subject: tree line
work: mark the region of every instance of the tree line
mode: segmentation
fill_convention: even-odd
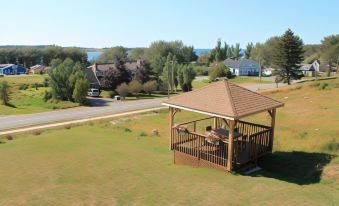
[[[50,66],[53,59],[59,59],[64,60],[68,58],[72,59],[75,62],[79,62],[83,64],[87,63],[87,53],[79,48],[73,47],[68,47],[66,48],[58,46],[52,45],[43,48],[35,47],[11,48],[0,48],[0,64],[18,64],[22,65],[27,68],[37,64],[42,64],[48,66]]]

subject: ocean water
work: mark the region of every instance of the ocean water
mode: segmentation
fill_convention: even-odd
[[[87,52],[88,60],[89,61],[97,59],[103,52],[99,51],[89,51],[91,52]],[[212,50],[210,49],[194,49],[194,50],[199,57],[200,55],[209,53]]]

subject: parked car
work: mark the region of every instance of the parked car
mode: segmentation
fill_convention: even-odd
[[[88,96],[93,97],[99,97],[100,93],[99,89],[91,88],[88,92]]]

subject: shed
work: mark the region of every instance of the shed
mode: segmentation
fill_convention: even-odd
[[[267,154],[272,152],[274,133],[276,109],[285,105],[278,101],[234,84],[230,83],[226,80],[214,83],[202,88],[173,97],[163,102],[163,105],[168,106],[170,110],[170,149],[174,151],[174,160],[175,164],[186,164],[196,166],[205,166],[215,168],[224,171],[231,171],[244,169],[255,166],[259,158]],[[209,115],[210,117],[182,123],[174,123],[176,112],[183,110]],[[243,121],[242,118],[262,112],[268,112],[272,122],[269,126]],[[210,119],[213,119],[213,126],[206,127],[206,130],[201,132],[197,131],[197,124]]]

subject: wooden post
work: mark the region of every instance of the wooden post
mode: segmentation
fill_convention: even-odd
[[[271,139],[270,146],[270,150],[272,153],[273,149],[273,143],[274,135],[275,123],[276,109],[272,109],[269,113],[271,117],[271,126],[270,141]]]
[[[229,123],[229,135],[228,140],[229,138],[228,144],[228,148],[227,165],[227,169],[228,171],[232,171],[233,167],[233,163],[234,145],[234,132],[235,124],[235,120],[230,120]]]
[[[217,129],[217,117],[214,117],[213,125],[213,129]]]
[[[174,108],[170,107],[169,106],[170,113],[169,111],[170,118],[170,122],[169,120],[170,124],[170,131],[169,146],[169,150],[171,150],[172,139],[173,137],[172,129],[174,122]]]

